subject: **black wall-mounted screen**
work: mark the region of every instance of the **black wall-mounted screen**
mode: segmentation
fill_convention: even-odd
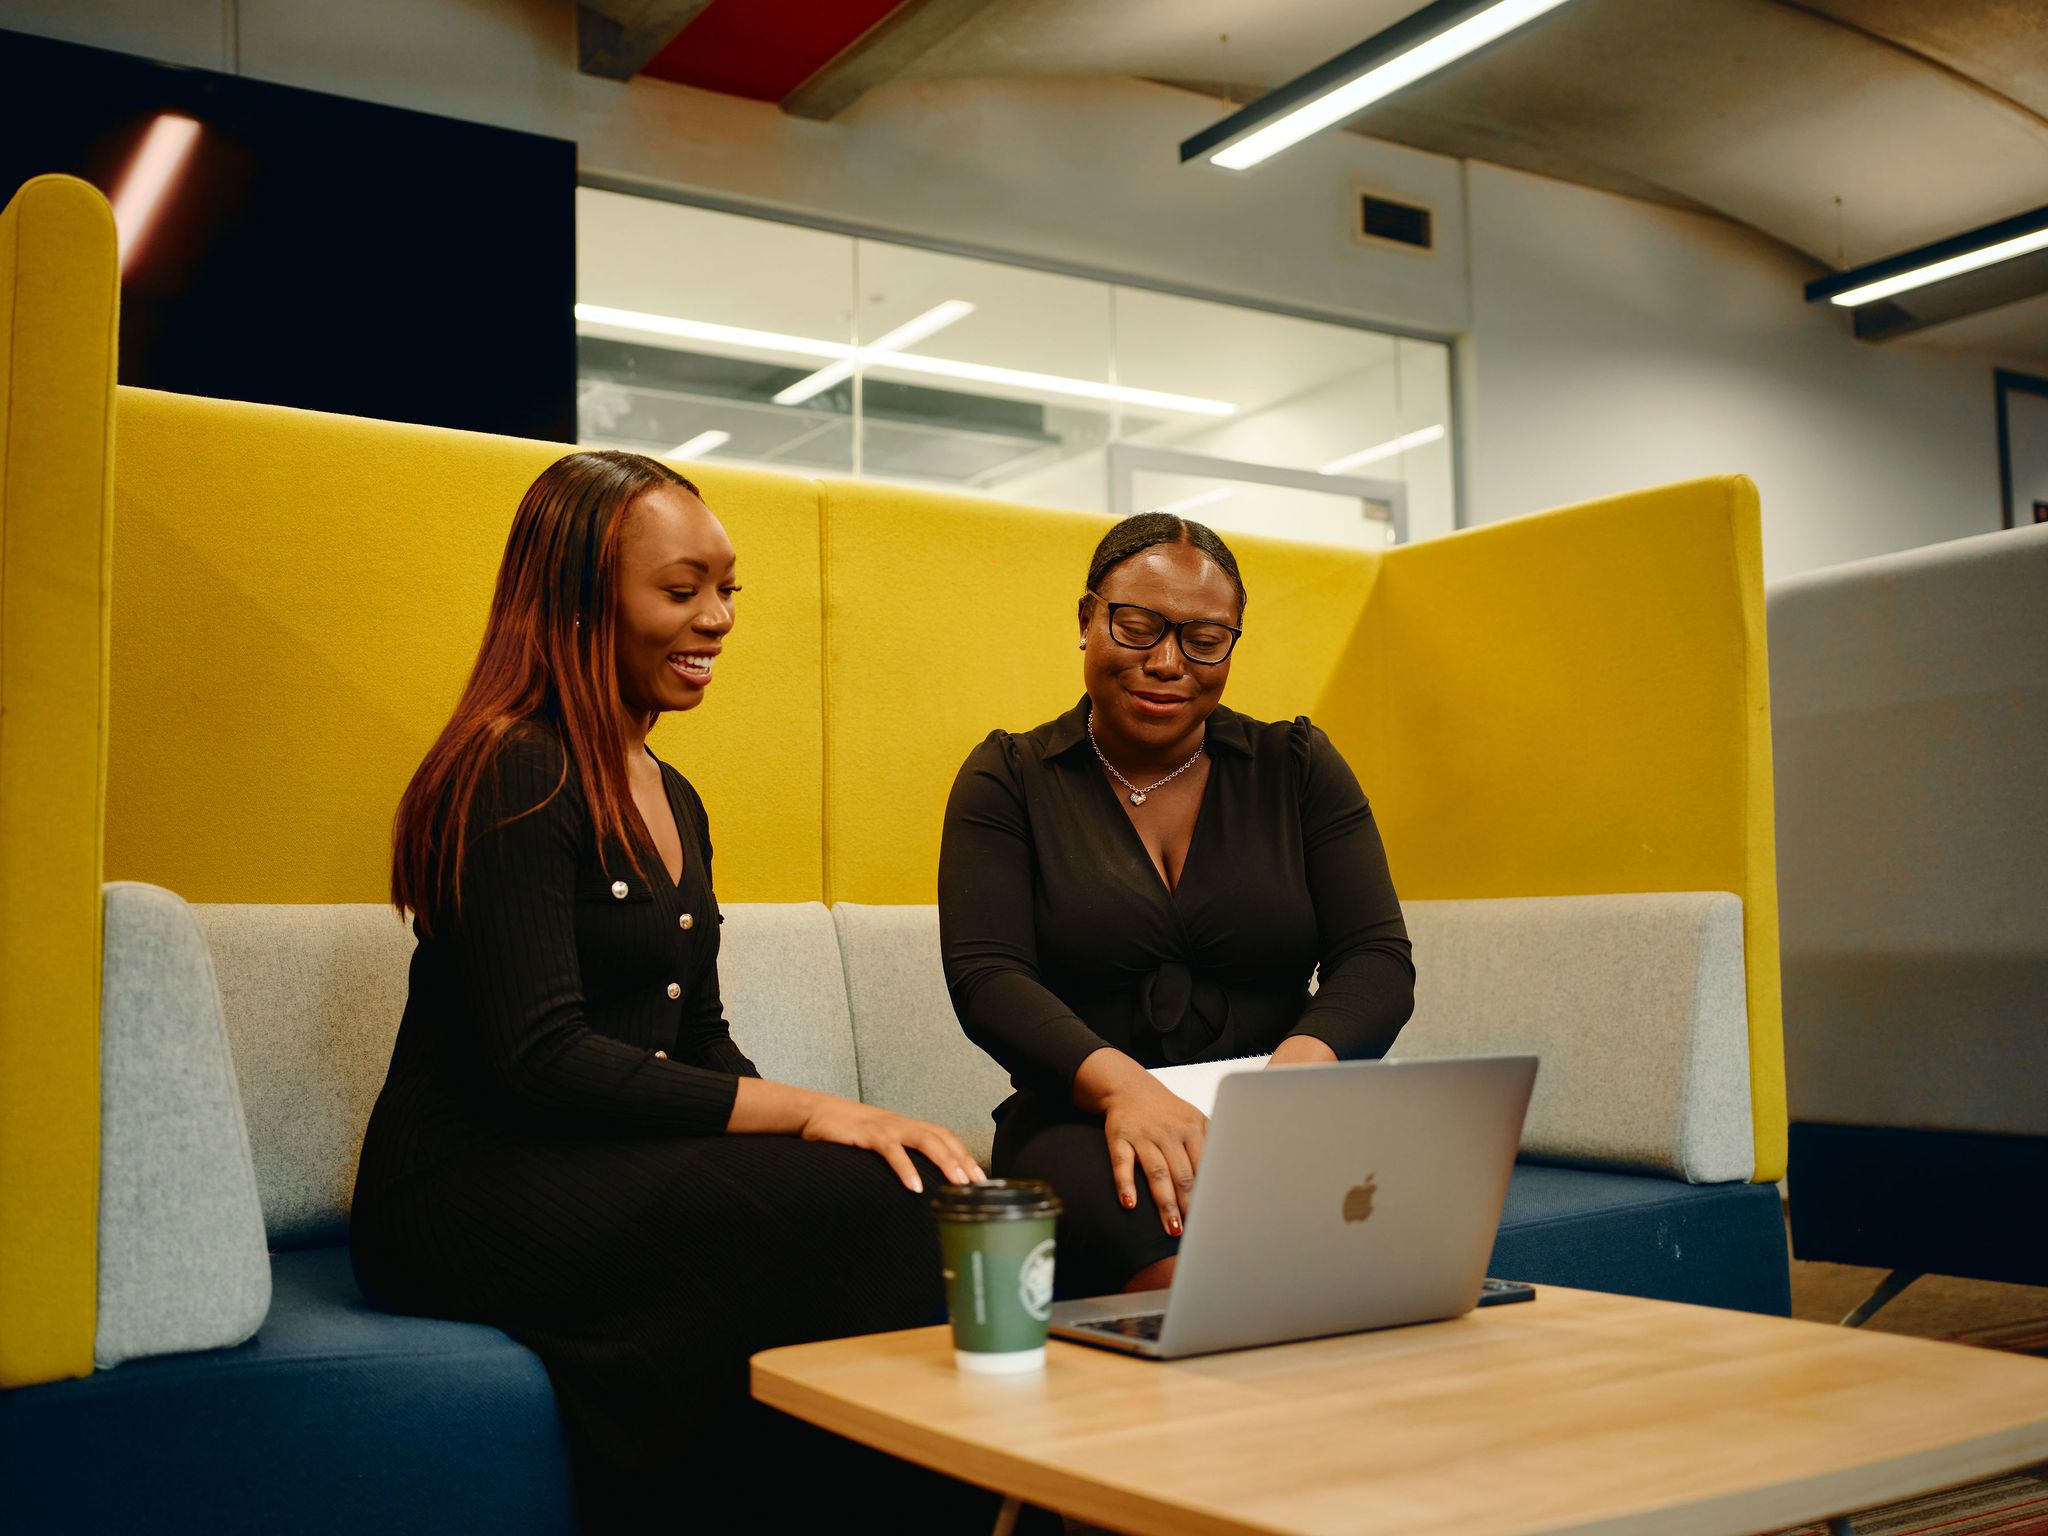
[[[0,203],[33,174],[69,172],[116,196],[152,125],[166,113],[196,120],[200,129],[146,236],[124,260],[119,370],[122,384],[559,441],[575,438],[574,144],[0,31]]]

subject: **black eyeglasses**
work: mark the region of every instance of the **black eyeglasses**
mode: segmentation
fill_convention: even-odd
[[[1193,619],[1176,622],[1153,610],[1138,605],[1112,602],[1091,590],[1087,593],[1106,605],[1109,634],[1116,644],[1134,650],[1148,651],[1158,646],[1171,631],[1181,652],[1189,661],[1206,665],[1218,664],[1229,656],[1242,633],[1242,629],[1213,620]]]

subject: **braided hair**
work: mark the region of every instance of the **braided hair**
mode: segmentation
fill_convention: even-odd
[[[1190,545],[1205,554],[1224,571],[1236,591],[1241,615],[1248,599],[1234,555],[1218,534],[1206,525],[1165,512],[1153,511],[1128,516],[1112,526],[1097,545],[1088,570],[1087,588],[1094,592],[1112,568],[1146,549],[1163,544],[1176,543]]]

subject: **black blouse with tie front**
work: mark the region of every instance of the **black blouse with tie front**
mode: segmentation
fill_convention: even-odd
[[[1146,1179],[1136,1180],[1136,1209],[1117,1204],[1101,1120],[1074,1106],[1073,1078],[1086,1057],[1109,1045],[1149,1067],[1267,1053],[1293,1033],[1315,1036],[1346,1060],[1383,1056],[1412,1010],[1414,973],[1404,924],[1368,802],[1340,754],[1307,719],[1265,724],[1218,706],[1206,724],[1210,774],[1177,885],[1169,890],[1090,750],[1086,699],[1063,716],[1022,735],[996,731],[972,751],[957,777],[945,816],[939,882],[942,952],[952,999],[967,1036],[1009,1070],[1018,1091],[998,1109],[992,1172],[1049,1181],[1061,1198],[1057,1283],[1063,1296],[1110,1293],[1180,1244],[1163,1231]]]
[[[1414,974],[1405,926],[1367,800],[1328,737],[1305,720],[1263,724],[1219,705],[1207,721],[1208,782],[1178,885],[1170,892],[1091,753],[1085,700],[1060,717],[1025,734],[993,733],[971,753],[957,778],[946,813],[939,880],[943,954],[953,1001],[967,1035],[1009,1070],[1019,1090],[1070,1105],[1074,1074],[1092,1051],[1110,1045],[1151,1066],[1271,1052],[1288,1034],[1312,1034],[1346,1060],[1382,1056],[1412,1010]]]

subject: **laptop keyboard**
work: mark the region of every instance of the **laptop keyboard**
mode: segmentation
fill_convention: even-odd
[[[1073,1325],[1077,1328],[1155,1342],[1159,1340],[1165,1313],[1150,1312],[1103,1319],[1082,1321]]]

